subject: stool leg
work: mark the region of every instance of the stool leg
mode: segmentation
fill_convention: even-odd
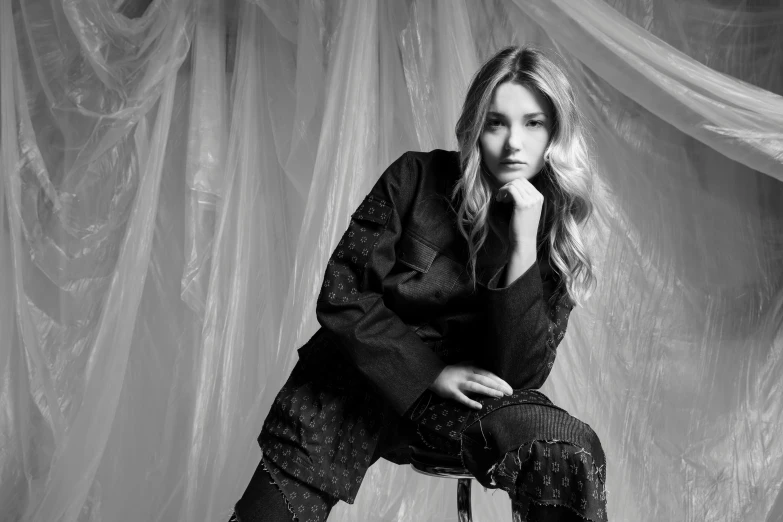
[[[525,518],[523,518],[522,510],[521,510],[519,505],[512,503],[512,521],[515,522],[525,522]]]
[[[472,522],[471,495],[471,478],[465,478],[463,479],[458,479],[457,493],[458,511],[458,518],[459,522]]]
[[[525,499],[514,501],[512,501],[512,522],[526,522],[530,504],[529,499]]]

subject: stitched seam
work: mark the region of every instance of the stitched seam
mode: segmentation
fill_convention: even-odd
[[[475,420],[466,423],[463,429],[463,433],[471,426],[473,425],[481,419],[492,413],[508,407],[518,406],[523,404],[528,405],[528,404],[533,405],[542,406],[559,410],[567,414],[567,411],[551,404],[542,403],[534,402],[521,402],[523,403],[513,402],[515,403],[500,406],[495,408],[491,411],[484,413],[483,415],[477,416]],[[482,441],[476,440],[469,436],[465,435],[467,437],[472,441],[478,443]]]
[[[367,272],[366,268],[368,263],[369,263],[373,253],[381,238],[385,233],[387,229],[387,224],[384,222],[378,236],[371,246],[367,255],[367,259],[360,269],[361,273],[359,278],[362,283],[362,287],[365,288],[367,287],[366,282],[366,276]]]
[[[439,253],[437,246],[424,237],[417,233],[414,229],[409,227],[405,229],[404,233],[406,233],[427,246],[437,253]]]
[[[528,456],[523,462],[520,458],[518,463],[520,475],[524,464],[528,462],[532,457],[532,447],[535,442],[542,442],[548,444],[565,444],[579,449],[573,456],[583,453],[589,456],[591,460],[591,466],[599,471],[595,472],[596,479],[600,481],[604,488],[604,494],[609,495],[605,485],[605,481],[601,476],[600,470],[606,466],[596,466],[592,454],[579,445],[563,440],[534,439],[520,445],[517,450],[517,455],[524,445],[528,445]],[[523,495],[532,502],[539,505],[548,506],[560,506],[568,508],[582,519],[592,522],[597,522],[596,519],[586,517],[569,504],[546,500],[539,500],[527,493],[524,489],[516,488],[517,492]],[[495,482],[493,474],[497,471],[497,463],[490,468],[489,473],[490,479]],[[511,453],[513,459],[513,452],[507,452],[500,461],[501,464]]]
[[[432,399],[432,395],[428,394],[425,390],[425,397],[427,400],[427,404],[422,407],[421,406],[415,407],[411,414],[410,421],[417,421],[426,411]]]
[[[462,433],[460,439],[460,449],[459,456],[461,464],[464,469],[468,469],[464,459],[464,442],[463,438],[465,437],[464,433]]]
[[[421,266],[409,261],[402,259],[401,260],[398,256],[397,260],[399,263],[409,267],[413,269],[418,272],[423,274],[428,272],[431,266],[431,262],[429,267],[425,267]]]
[[[530,496],[530,495],[523,491],[520,493],[525,496],[528,500],[529,498],[531,504],[536,504],[540,506],[563,507],[574,513],[576,515],[581,519],[590,522],[597,522],[598,519],[588,518],[568,504],[560,503],[556,503],[553,501],[542,501]],[[526,519],[529,512],[530,506],[528,506],[528,511],[526,514]]]
[[[384,199],[376,197],[371,194],[368,194],[360,205],[360,209],[355,210],[351,215],[351,219],[361,221],[367,221],[386,226],[393,210],[393,206]],[[389,209],[389,213],[380,218],[374,214],[374,208],[372,212],[368,212],[363,208],[367,202],[373,203],[384,210]]]
[[[462,267],[466,271],[466,265],[453,257],[441,251],[438,247],[411,228],[406,228],[404,233],[408,233],[409,234],[431,248],[436,252],[437,256],[441,256],[450,260]]]
[[[414,245],[421,247],[428,251],[426,253],[426,267],[418,265],[414,262],[403,259],[401,259],[398,255],[397,260],[402,264],[410,267],[421,273],[427,273],[432,265],[435,259],[440,255],[437,249],[428,242],[424,240],[417,234],[407,229],[402,231],[399,242],[403,249],[406,237],[413,242]]]
[[[426,446],[431,449],[441,451],[441,449],[429,443],[421,433],[420,429],[422,428],[419,424],[416,429],[417,433],[419,436],[420,441]]]
[[[520,470],[524,463],[526,463],[532,456],[532,444],[536,442],[542,442],[548,444],[565,444],[580,449],[574,455],[582,454],[583,453],[589,456],[592,462],[590,465],[600,471],[606,466],[604,465],[600,466],[596,466],[594,456],[582,446],[566,440],[556,439],[534,439],[520,444],[520,448],[525,445],[529,445],[528,450],[528,456],[524,461],[520,461]],[[596,473],[596,477],[600,480],[603,485],[606,481],[602,478],[600,473]]]
[[[366,287],[367,266],[370,262],[372,255],[381,239],[388,229],[388,223],[391,218],[391,213],[395,211],[391,205],[368,194],[360,208],[369,200],[389,212],[384,221],[380,221],[375,218],[368,219],[364,214],[365,210],[354,212],[347,228],[331,255],[327,264],[326,270],[318,297],[316,302],[325,302],[338,305],[361,300],[361,292],[357,293],[355,298],[341,297],[330,297],[326,287],[336,280],[341,269],[345,269],[356,277],[357,284],[354,289]],[[366,228],[378,234],[374,241],[366,248],[367,254],[362,254],[364,263],[360,263],[361,258],[349,262],[349,258],[338,257],[339,262],[335,259],[335,255],[340,249],[343,243],[357,228],[361,229]],[[378,298],[379,294],[373,291],[373,295],[364,297]],[[335,271],[332,278],[329,274],[330,270]],[[373,225],[365,227],[365,223],[373,223]],[[333,264],[343,268],[332,268]],[[358,214],[361,218],[355,218]]]

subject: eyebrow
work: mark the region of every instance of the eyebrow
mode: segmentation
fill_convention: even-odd
[[[540,112],[535,112],[522,115],[524,119],[535,117],[546,117],[546,113]],[[488,111],[487,116],[501,117],[505,118],[507,115],[494,111]]]

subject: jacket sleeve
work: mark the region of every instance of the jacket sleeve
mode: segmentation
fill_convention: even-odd
[[[479,284],[480,299],[485,309],[487,344],[479,362],[481,366],[501,377],[515,389],[538,389],[543,385],[553,366],[557,347],[565,334],[569,316],[574,305],[564,288],[556,290],[558,280],[553,270],[548,270],[542,274],[538,260],[527,271],[506,287],[498,288],[498,282],[505,272],[505,267],[495,274],[486,285]]]
[[[329,259],[316,308],[316,315],[320,324],[333,335],[338,346],[348,359],[390,404],[398,414],[402,415],[437,377],[446,365],[415,333],[399,316],[385,305],[383,295],[383,281],[396,262],[395,245],[401,236],[403,223],[415,199],[421,167],[406,153],[389,166],[352,216],[348,227]]]

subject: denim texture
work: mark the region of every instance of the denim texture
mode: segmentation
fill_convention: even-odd
[[[499,286],[508,257],[499,238],[491,234],[478,256],[475,288],[467,272],[468,246],[456,227],[456,213],[448,198],[461,173],[457,152],[435,150],[427,153],[409,152],[397,159],[380,177],[354,213],[325,270],[315,312],[321,327],[299,351],[300,360],[271,408],[258,439],[265,456],[288,475],[344,502],[352,503],[368,467],[380,456],[398,464],[408,463],[405,443],[406,425],[427,429],[446,440],[458,441],[475,418],[462,405],[436,397],[427,389],[446,365],[470,359],[504,379],[516,390],[530,391],[540,387],[548,378],[573,305],[550,262],[546,243],[540,233],[537,263],[506,287]],[[534,433],[529,440],[562,438],[567,423],[559,423],[549,432]],[[442,421],[428,422],[421,414],[437,404]],[[541,173],[530,181],[546,196],[548,183]],[[530,393],[520,393],[513,404],[530,403]],[[509,208],[493,207],[495,212],[507,212]]]

